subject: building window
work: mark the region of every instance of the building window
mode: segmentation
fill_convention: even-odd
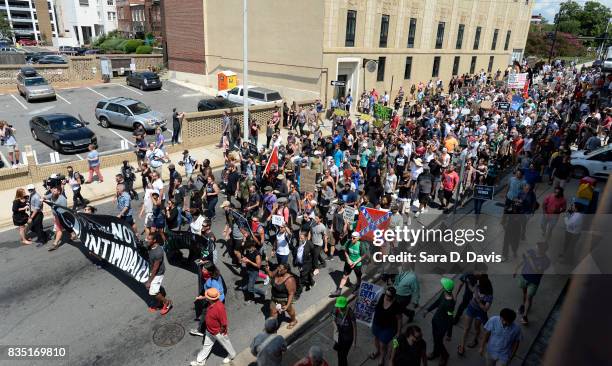
[[[357,12],[353,10],[348,10],[347,13],[346,34],[345,39],[345,46],[348,47],[354,47],[356,27],[356,18]]]
[[[489,58],[488,69],[487,67],[487,72],[490,73],[492,72],[494,60],[494,56],[490,56]]]
[[[508,30],[506,36],[504,47],[504,50],[508,50],[511,36],[511,30]]]
[[[406,58],[405,66],[404,79],[407,80],[411,78],[412,61],[412,57],[410,56]]]
[[[476,29],[476,31],[475,35],[473,48],[474,50],[478,50],[479,46],[479,44],[481,33],[481,29],[482,29],[479,25]]]
[[[116,20],[116,13],[114,12],[108,12],[108,20],[111,21]]]
[[[415,42],[416,30],[416,26],[417,22],[416,18],[410,18],[409,28],[408,37],[407,48],[414,48]]]
[[[443,45],[444,35],[445,23],[443,22],[439,22],[438,25],[436,39],[435,48],[437,49],[441,49]]]
[[[79,4],[82,6],[89,6],[89,0],[79,0]]]
[[[432,77],[438,77],[439,73],[440,63],[441,56],[437,56],[435,57],[434,58],[432,72]]]
[[[456,49],[461,49],[462,47],[463,38],[464,34],[465,26],[464,24],[460,24],[458,30],[456,44]]]
[[[114,0],[107,0],[107,5],[112,6],[114,5]]]
[[[378,61],[377,74],[377,81],[382,82],[380,81],[384,81],[386,57],[379,57]]]
[[[389,15],[382,15],[381,22],[380,34],[379,45],[380,48],[384,48],[387,47],[387,43],[389,26]]]
[[[452,76],[456,76],[458,73],[460,61],[460,56],[455,56],[454,59],[452,72]]]
[[[477,56],[472,56],[470,65],[470,69],[469,74],[474,74],[475,72],[476,63],[477,59]]]
[[[496,49],[497,41],[498,37],[499,29],[495,29],[494,31],[492,43],[491,49],[494,50]]]

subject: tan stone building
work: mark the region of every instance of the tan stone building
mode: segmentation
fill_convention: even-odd
[[[408,88],[413,84],[439,78],[446,83],[455,74],[504,70],[511,61],[522,57],[530,21],[533,0],[272,0],[249,0],[249,84],[278,89],[287,100],[321,97],[329,100],[333,95],[349,93],[358,94],[365,89],[388,90],[393,96],[401,86]],[[179,79],[188,79],[214,87],[217,73],[223,70],[235,70],[242,78],[242,0],[203,0],[204,35],[202,39],[204,46],[204,74],[183,69],[172,74]],[[345,81],[346,87],[330,86],[331,81]],[[166,28],[183,27],[178,21],[174,24],[166,22]]]

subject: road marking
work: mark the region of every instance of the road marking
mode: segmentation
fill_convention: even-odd
[[[135,145],[135,144],[128,140],[123,136],[115,131],[111,129],[109,129],[107,130],[113,133],[129,144],[133,146]]]
[[[36,151],[34,150],[32,150],[33,157],[36,165],[38,166],[39,164]]]
[[[84,158],[78,154],[76,154],[74,155],[80,159],[80,160],[84,160]]]
[[[108,98],[108,97],[101,93],[89,87],[87,87],[87,89],[103,97],[104,98]]]
[[[182,97],[192,97],[204,95],[201,93],[189,93],[187,94],[183,94]]]
[[[128,90],[140,95],[144,95],[144,94],[138,91],[128,87],[125,85],[120,84],[116,83],[112,83],[112,85],[115,85],[120,86]]]
[[[27,106],[22,103],[15,95],[11,94],[10,94],[13,99],[23,107],[23,109],[28,110]]]
[[[56,96],[68,104],[73,104],[70,102],[66,99],[60,95],[56,93]]]
[[[56,107],[53,105],[45,107],[29,112],[28,111],[28,115],[34,115],[43,113],[48,111]]]
[[[170,91],[162,87],[161,90],[163,91],[168,92]]]
[[[5,158],[4,154],[0,151],[0,160],[2,160],[5,164],[5,166],[10,168],[10,166],[8,165],[10,165],[9,161]]]

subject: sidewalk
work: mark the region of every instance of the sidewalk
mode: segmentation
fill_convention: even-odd
[[[115,175],[119,173],[121,166],[113,166],[101,169],[102,176],[104,177],[104,181],[100,184],[94,177],[94,183],[88,184],[83,184],[81,192],[84,198],[89,200],[93,205],[111,201],[116,193],[116,186]],[[189,149],[191,157],[199,161],[206,159],[210,159],[212,169],[224,166],[224,158],[219,149],[214,144],[210,144],[195,148]],[[12,221],[12,211],[8,208],[0,211],[0,231],[9,230],[14,228]],[[171,162],[175,164],[177,171],[184,176],[184,169],[176,163],[182,160],[182,149],[177,150],[179,151],[169,154]],[[9,203],[14,200],[16,186],[15,189],[0,191],[0,201]],[[168,164],[164,164],[162,179],[166,182],[168,178]],[[136,190],[140,192],[142,191],[140,179],[140,174],[137,174],[137,178],[135,182]],[[66,189],[69,207],[72,207],[72,190]],[[45,192],[40,181],[35,184],[38,193],[42,195]],[[49,207],[45,205],[44,208],[45,217],[50,217],[51,211]],[[85,171],[81,172],[87,180],[87,172]],[[136,166],[135,160],[131,165]],[[100,159],[105,159],[103,154]],[[64,174],[67,172],[58,172]]]
[[[512,365],[522,364],[546,320],[569,279],[569,275],[548,275],[543,278],[534,301],[534,305],[529,313],[530,325],[521,327],[523,338]],[[307,354],[312,345],[320,346],[330,366],[337,366],[337,356],[333,348],[333,325],[328,311],[321,311],[316,315],[317,321],[307,330],[303,330],[301,335],[289,339],[290,346],[283,359],[283,365],[292,365]],[[433,346],[431,320],[433,313],[424,318],[425,309],[440,295],[440,275],[418,275],[421,287],[421,300],[413,324],[419,326],[423,332],[424,339],[427,343],[427,352],[431,352]],[[515,279],[510,275],[490,275],[494,291],[494,300],[488,316],[497,315],[502,308],[507,307],[517,310],[522,298],[522,293]],[[357,331],[357,346],[350,349],[348,360],[350,365],[376,366],[381,359],[369,360],[369,354],[374,351],[374,340],[369,326],[358,322]],[[467,348],[464,357],[459,357],[456,351],[464,330],[463,321],[453,328],[453,336],[451,342],[445,342],[450,356],[448,365],[485,365],[484,357],[479,356],[478,347],[473,349]],[[534,238],[520,244],[519,254],[536,240],[540,238],[539,223],[531,222],[528,226],[527,238]],[[492,222],[487,226],[495,231],[490,233],[495,239],[495,251],[500,254],[503,243],[503,230],[498,223]],[[483,213],[494,219],[501,216],[503,208],[491,201],[483,205]],[[559,223],[550,243],[562,243],[564,232],[563,223]],[[510,268],[516,264],[509,262],[489,265],[504,266],[505,273],[512,273]],[[467,215],[456,223],[468,226],[474,219]],[[549,192],[551,188],[547,187],[538,191],[539,201]],[[557,249],[553,244],[549,250],[550,259],[556,258]],[[473,338],[473,328],[466,340],[467,345]],[[577,181],[571,181],[569,192],[577,186]],[[407,326],[407,318],[403,317],[404,330]],[[429,362],[430,365],[437,365],[438,359]],[[499,194],[496,198],[498,202],[503,201]],[[386,285],[378,280],[380,286]],[[418,264],[415,272],[419,273]]]

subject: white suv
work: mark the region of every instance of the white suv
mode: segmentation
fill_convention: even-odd
[[[248,101],[249,105],[259,105],[271,103],[281,102],[282,98],[278,92],[273,90],[260,87],[248,86]],[[228,91],[223,91],[218,93],[218,96],[222,96],[232,102],[237,103],[242,105],[243,101],[243,97],[244,93],[242,84]]]

